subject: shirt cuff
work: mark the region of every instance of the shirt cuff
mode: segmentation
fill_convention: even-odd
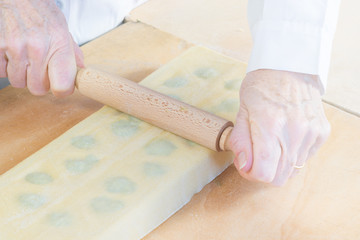
[[[322,87],[321,92],[325,93],[328,72],[330,61],[333,36],[333,32],[322,27],[314,26],[309,23],[304,23],[285,21],[259,21],[252,26],[253,40],[254,38],[252,53],[249,61],[247,70],[248,72],[260,69],[273,69],[311,74],[318,76],[321,82]]]

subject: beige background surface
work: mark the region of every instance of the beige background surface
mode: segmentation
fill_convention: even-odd
[[[130,19],[141,21],[160,29],[173,34],[195,44],[200,44],[228,55],[241,60],[247,61],[250,55],[251,47],[251,37],[247,22],[246,10],[247,0],[199,0],[195,1],[191,0],[174,1],[164,0],[151,0],[131,12]],[[334,41],[332,58],[326,95],[324,97],[325,101],[357,114],[360,115],[360,18],[358,11],[360,8],[360,2],[356,0],[342,0],[337,30]]]
[[[360,6],[360,1],[354,0],[342,0],[339,16],[337,31],[334,39],[332,56],[328,82],[328,88],[324,100],[339,107],[347,110],[360,116],[360,37],[360,16],[359,12]]]
[[[128,19],[138,20],[179,37],[185,40],[198,45],[202,45],[227,55],[246,62],[250,55],[251,45],[251,40],[250,31],[247,22],[246,12],[247,0],[229,0],[225,1],[221,0],[184,0],[180,1],[158,0],[149,0],[149,1],[132,11]]]

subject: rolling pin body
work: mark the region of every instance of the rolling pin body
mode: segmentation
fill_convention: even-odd
[[[234,123],[185,103],[172,98],[147,88],[127,79],[115,76],[94,69],[86,68],[84,69],[79,69],[76,78],[76,85],[79,91],[84,95],[142,120],[156,126],[216,151],[229,150],[228,140]]]

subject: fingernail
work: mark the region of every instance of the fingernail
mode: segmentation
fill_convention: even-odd
[[[247,162],[246,161],[246,157],[245,152],[241,152],[237,157],[237,159],[236,159],[238,163],[237,166],[238,164],[238,168],[239,170],[243,168],[244,168]]]

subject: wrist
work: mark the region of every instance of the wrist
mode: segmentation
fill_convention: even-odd
[[[323,92],[323,88],[322,83],[318,75],[304,73],[291,71],[278,70],[274,69],[259,69],[248,72],[246,76],[251,75],[256,75],[258,79],[259,78],[267,78],[273,80],[278,80],[284,83],[284,87],[288,84],[289,80],[291,84],[292,81],[299,81],[301,85],[306,85],[315,89],[319,92],[320,96]]]

